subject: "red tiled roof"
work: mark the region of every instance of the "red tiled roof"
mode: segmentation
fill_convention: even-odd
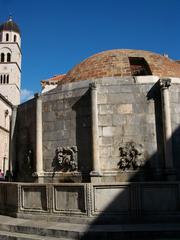
[[[58,75],[57,75],[51,78],[44,80],[41,81],[42,86],[53,84],[55,84],[62,80],[65,76],[67,74],[60,74]]]
[[[161,77],[180,77],[180,68],[179,63],[159,54],[147,51],[139,50],[118,49],[116,50],[105,51],[94,55],[86,59],[77,65],[68,72],[60,82],[60,84],[85,80],[90,79],[95,79],[105,77],[121,76],[119,77],[128,76],[132,76],[130,63],[129,59],[134,57],[135,58],[144,58],[149,67],[152,74]]]

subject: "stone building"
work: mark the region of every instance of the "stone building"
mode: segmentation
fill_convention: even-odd
[[[8,21],[0,25],[0,144],[0,168],[6,175],[6,171],[10,169],[10,161],[9,163],[10,155],[10,148],[9,143],[11,142],[9,137],[10,135],[10,129],[14,127],[11,124],[11,116],[13,105],[17,105],[20,104],[20,95],[21,73],[21,41],[20,32],[19,28],[15,22],[13,22],[11,16]]]
[[[16,135],[18,136],[16,144],[16,166],[19,180],[29,180],[24,174],[24,166],[29,149],[31,153],[30,174],[29,181],[52,182],[90,182],[94,181],[107,182],[116,182],[136,180],[148,180],[179,179],[179,160],[180,154],[178,146],[180,142],[179,135],[179,95],[180,87],[179,83],[180,71],[180,65],[167,57],[147,51],[135,50],[111,50],[94,55],[77,65],[62,77],[55,88],[19,106],[17,110]]]
[[[48,79],[44,80],[41,81],[42,91],[42,93],[46,92],[53,89],[57,87],[58,83],[59,82],[64,78],[65,74],[59,74],[61,75],[56,75]]]
[[[0,212],[15,216],[57,220],[79,223],[90,222],[94,225],[98,222],[144,223],[163,222],[167,221],[178,222],[180,214],[179,198],[180,194],[180,147],[180,109],[179,105],[180,97],[180,67],[179,63],[159,54],[138,50],[110,50],[93,55],[74,67],[56,82],[57,86],[52,89],[41,94],[35,94],[34,98],[12,109],[10,159],[9,166],[15,183],[5,183],[0,185]],[[47,86],[51,86],[52,79],[44,82],[45,90],[48,90]]]
[[[14,105],[18,105],[20,102],[20,95],[21,75],[21,59],[22,55],[21,50],[21,39],[20,32],[19,28],[15,22],[13,22],[11,16],[8,21],[0,25],[0,93],[4,96]]]
[[[0,168],[4,175],[9,168],[9,147],[10,123],[10,118],[12,111],[12,105],[5,97],[0,94],[0,144]]]
[[[21,66],[20,31],[16,24],[11,19],[0,27],[1,40],[0,45],[0,54],[1,58],[0,67],[0,125],[1,157],[0,168],[10,170],[12,183],[0,183],[0,213],[23,217],[56,219],[69,222],[73,221],[77,223],[105,221],[134,222],[143,222],[165,221],[170,219],[174,222],[179,221],[180,211],[179,199],[180,193],[180,147],[180,109],[179,105],[180,97],[180,68],[179,61],[174,61],[166,56],[147,51],[120,49],[101,52],[86,59],[77,65],[64,75],[59,75],[48,80],[42,81],[43,90],[42,94],[35,94],[34,98],[19,105],[20,73]]]

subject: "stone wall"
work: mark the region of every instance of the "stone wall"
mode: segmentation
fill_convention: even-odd
[[[1,141],[0,150],[0,168],[4,175],[5,175],[7,170],[8,170],[9,164],[9,132],[4,130],[3,128],[2,130],[0,126],[0,143]]]
[[[132,142],[138,144],[142,144],[145,151],[145,159],[148,161],[151,157],[151,161],[150,163],[151,167],[155,167],[155,163],[157,156],[157,135],[155,126],[156,122],[155,109],[155,104],[153,99],[147,97],[152,88],[153,84],[136,84],[132,78],[125,78],[118,82],[109,81],[103,82],[98,89],[98,112],[100,139],[99,137],[100,145],[100,154],[101,170],[118,170],[118,163],[120,159],[120,153],[119,149],[123,143]]]
[[[156,173],[161,175],[161,180],[163,177],[163,170],[165,167],[163,133],[163,121],[162,104],[159,81],[157,77],[137,77],[135,78],[125,78],[117,79],[112,81],[108,78],[101,81],[98,85],[98,106],[99,134],[100,136],[99,141],[101,170],[107,175],[113,175],[113,170],[117,171],[120,157],[120,153],[119,148],[127,142],[133,142],[137,144],[142,144],[144,150],[144,154],[146,175],[144,179],[156,179]],[[179,147],[180,142],[179,133],[179,125],[180,121],[179,114],[179,108],[180,86],[177,79],[171,78],[171,86],[169,87],[170,97],[170,106],[172,130],[172,136],[166,142],[172,141],[173,153],[172,152],[173,163],[176,170],[177,177],[179,180],[178,170],[180,167],[178,160],[180,156]],[[122,171],[118,177],[114,178],[109,178],[109,180],[115,180],[122,181],[127,179],[132,180],[138,176],[139,171],[135,171],[131,172],[131,169],[126,168],[126,171]]]
[[[160,91],[154,92],[153,88],[154,84],[157,80],[152,78],[150,82],[142,83],[134,82],[134,78],[130,77],[128,78],[108,78],[97,81],[98,92],[97,97],[99,136],[99,146],[100,166],[103,174],[121,173],[118,178],[112,180],[122,181],[126,180],[133,174],[135,169],[125,169],[130,171],[129,175],[123,172],[118,166],[120,159],[120,148],[123,143],[132,142],[142,145],[144,152],[144,158],[148,166],[155,168],[162,163],[162,137],[158,137],[162,134],[161,116],[156,113],[161,110]],[[43,144],[44,170],[51,173],[53,160],[55,157],[55,152],[58,147],[65,146],[78,146],[78,166],[80,171],[88,172],[92,170],[90,162],[92,162],[91,151],[91,135],[90,94],[88,88],[88,81],[63,85],[48,93],[43,95]],[[84,83],[85,88],[81,88]]]
[[[43,103],[43,116],[42,114],[43,122],[43,158],[44,170],[47,172],[54,172],[55,176],[58,171],[64,172],[64,176],[69,171],[68,166],[62,165],[60,166],[56,157],[56,150],[60,147],[69,148],[73,147],[73,146],[77,148],[78,170],[79,171],[86,175],[90,171],[91,167],[91,118],[90,95],[87,83],[85,86],[79,84],[75,87],[67,86],[58,87],[54,90],[42,95]]]
[[[172,84],[171,88],[170,86],[170,91],[171,113],[172,131],[172,140],[173,152],[173,156],[174,164],[176,169],[176,173],[178,176],[178,180],[180,177],[180,161],[179,163],[180,155],[180,147],[179,149],[180,143],[180,103],[179,105],[180,99],[180,85],[176,83],[177,84]]]
[[[9,144],[10,126],[10,120],[12,111],[12,107],[10,103],[6,102],[6,99],[0,97],[0,168],[4,174],[5,176],[7,169],[8,171],[9,163]]]
[[[17,113],[17,117],[16,130],[15,128],[16,134],[15,132],[16,138],[16,145],[17,153],[16,160],[17,160],[15,164],[16,170],[15,170],[18,174],[17,179],[23,181],[33,181],[32,177],[32,173],[36,171],[36,117],[36,99],[33,99],[29,101],[18,106]]]
[[[139,179],[139,174],[141,180],[164,179],[166,174],[165,172],[167,167],[165,163],[164,154],[163,111],[164,111],[162,102],[161,89],[158,77],[152,76],[145,77],[137,77],[133,78],[129,77],[125,78],[105,78],[100,81],[97,81],[98,102],[99,140],[99,154],[102,174],[108,176],[108,181],[122,181]],[[165,141],[167,145],[172,141],[173,150],[172,155],[174,167],[176,168],[177,178],[179,179],[178,171],[179,167],[179,115],[179,91],[180,89],[179,80],[172,78],[170,86],[168,91],[170,92],[170,105],[172,132],[172,136]],[[133,168],[132,166],[124,168],[120,165],[121,154],[120,150],[123,146],[127,146],[126,143],[140,144],[143,149],[144,163],[142,168]],[[143,169],[144,175],[142,179],[141,169]],[[105,181],[102,177],[101,181]]]
[[[140,181],[162,180],[166,178],[166,171],[169,167],[169,159],[164,153],[169,141],[172,142],[173,154],[171,163],[171,167],[179,180],[178,170],[180,167],[178,159],[180,154],[179,149],[179,94],[180,87],[177,79],[172,79],[171,85],[166,89],[170,94],[170,100],[171,118],[168,124],[172,125],[172,135],[165,145],[163,128],[164,124],[164,110],[162,102],[162,86],[160,86],[159,78],[154,76],[145,76],[143,77],[123,77],[96,79],[97,103],[96,101],[97,113],[97,125],[98,133],[97,148],[99,151],[99,163],[102,176],[100,178],[101,182]],[[57,88],[42,95],[43,155],[43,169],[41,176],[45,182],[77,182],[90,181],[91,171],[94,170],[94,156],[92,153],[93,144],[92,143],[92,105],[91,107],[92,89],[89,84],[93,82],[88,80],[58,86]],[[35,153],[35,138],[37,134],[35,128],[36,110],[35,103],[35,99],[20,106],[18,110],[18,163],[22,169],[24,159],[26,155],[27,148],[29,144]],[[127,151],[126,159],[130,162],[124,166],[125,151]],[[33,152],[33,159],[37,158]],[[173,168],[177,168],[176,174]]]
[[[85,183],[74,184],[70,183],[52,184],[4,183],[0,183],[0,213],[19,216],[25,218],[29,216],[36,218],[42,216],[43,219],[47,218],[55,220],[61,217],[62,221],[69,221],[68,216],[71,222],[73,218],[76,222],[80,221],[80,218],[93,219],[97,222],[109,219],[110,222],[118,220],[124,223],[131,220],[136,222],[147,221],[151,222],[166,221],[170,222],[173,219],[179,218],[180,210],[179,204],[180,190],[180,182],[174,182],[169,183],[161,182],[152,182],[130,183],[125,183],[97,184]]]

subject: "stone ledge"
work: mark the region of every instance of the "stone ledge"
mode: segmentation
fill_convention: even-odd
[[[62,176],[81,176],[83,175],[79,172],[47,172],[43,171],[45,172],[41,172],[39,173],[35,172],[33,173],[33,177],[52,177],[52,175],[59,177]]]

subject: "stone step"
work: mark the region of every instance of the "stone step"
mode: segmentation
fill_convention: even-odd
[[[34,235],[39,236],[54,237],[59,239],[64,238],[68,240],[69,239],[78,239],[81,234],[82,231],[83,233],[83,229],[81,225],[77,224],[71,224],[51,222],[46,221],[32,220],[22,219],[4,216],[0,215],[0,231],[8,232],[13,233],[18,233]]]
[[[52,239],[68,239],[66,240],[73,239],[78,239],[79,237],[79,232],[75,232],[70,230],[72,229],[66,230],[62,229],[58,228],[59,229],[52,228],[48,228],[41,226],[33,226],[27,225],[29,226],[17,225],[13,225],[9,224],[9,225],[4,224],[0,224],[0,230],[1,232],[16,233],[23,234],[31,236],[32,235],[38,237],[38,236],[42,238],[36,238],[39,239],[46,239],[45,237],[50,237],[48,238],[47,239],[49,240],[49,238],[52,237]]]
[[[14,232],[0,231],[0,240],[58,240],[56,239],[61,240],[67,240],[69,239],[62,238],[58,238],[46,236],[40,236],[32,234],[27,234]]]
[[[104,225],[82,224],[77,224],[57,222],[52,222],[35,220],[31,220],[15,218],[0,215],[0,230],[3,238],[0,239],[16,240],[35,239],[44,239],[51,240],[49,239],[84,240],[120,240],[127,240],[131,239],[136,240],[143,240],[145,239],[152,240],[176,239],[180,239],[180,223],[172,224],[130,224]]]

